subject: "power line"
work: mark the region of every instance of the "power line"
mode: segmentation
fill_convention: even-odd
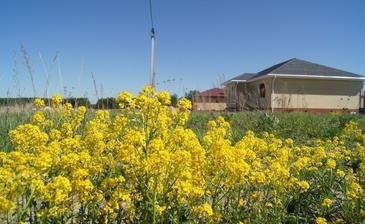
[[[154,29],[153,17],[152,8],[152,0],[149,0],[150,6],[150,17],[151,21],[152,29]]]

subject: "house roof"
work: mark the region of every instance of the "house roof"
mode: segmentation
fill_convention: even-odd
[[[250,79],[254,76],[258,74],[256,73],[245,73],[243,74],[242,74],[238,76],[223,83],[224,84],[231,82],[245,82]]]
[[[226,95],[225,90],[220,88],[214,88],[207,90],[203,92],[197,93],[196,96],[211,97],[222,97]]]
[[[253,81],[265,78],[272,76],[277,77],[308,79],[323,79],[344,80],[348,80],[365,81],[365,77],[364,76],[329,67],[306,61],[294,58],[289,60],[270,67],[259,72],[254,75],[246,80],[244,81]],[[234,80],[238,80],[242,75],[240,75],[226,82],[227,85],[230,82],[234,82]]]

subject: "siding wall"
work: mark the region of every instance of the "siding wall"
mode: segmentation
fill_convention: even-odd
[[[227,93],[227,108],[230,109],[242,109],[245,107],[249,96],[248,97],[247,83],[231,83],[226,87]]]
[[[250,84],[250,89],[249,93],[250,95],[250,99],[253,103],[257,105],[258,108],[263,109],[267,109],[271,108],[271,83],[272,79],[262,79],[264,80],[255,81],[251,83]],[[265,89],[264,94],[261,92],[260,91],[260,86],[263,85],[264,85]]]
[[[360,92],[362,88],[362,82],[350,81],[326,80],[310,80],[302,79],[304,80],[286,79],[276,79],[274,83],[274,107],[284,110],[288,110],[292,109],[297,110],[312,110],[310,109],[337,111],[345,110],[352,111],[358,111],[360,107]],[[270,90],[271,92],[271,85]]]
[[[225,103],[221,103],[203,102],[197,102],[193,104],[193,110],[204,111],[222,111],[226,109],[227,104]]]
[[[227,104],[228,108],[234,108],[239,109],[242,104],[248,105],[249,100],[251,108],[270,109],[274,107],[275,110],[291,111],[326,112],[345,111],[358,113],[361,106],[361,93],[363,86],[363,81],[357,81],[330,80],[310,79],[288,79],[278,78],[273,82],[273,77],[248,83],[232,83],[227,86],[228,95]],[[264,98],[260,90],[260,86],[264,85],[265,89]],[[272,84],[274,84],[274,97],[272,97]]]

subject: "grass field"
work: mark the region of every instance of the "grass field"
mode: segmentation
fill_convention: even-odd
[[[205,134],[207,121],[216,119],[219,116],[223,116],[230,124],[233,132],[232,141],[234,143],[240,140],[245,133],[250,130],[259,135],[265,132],[268,132],[283,140],[289,138],[293,139],[296,144],[304,145],[312,142],[317,139],[331,139],[335,136],[340,136],[345,126],[351,121],[357,122],[361,130],[365,131],[365,116],[361,114],[314,114],[297,112],[291,113],[274,113],[262,111],[249,112],[192,112],[187,123],[187,128],[191,128],[197,135],[200,139]],[[275,122],[275,118],[279,119]]]

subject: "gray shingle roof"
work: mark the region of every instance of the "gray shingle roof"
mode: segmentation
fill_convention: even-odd
[[[320,77],[325,79],[328,78],[353,78],[365,79],[365,77],[360,75],[333,68],[302,60],[294,58],[294,59],[289,60],[273,66],[264,70],[259,72],[256,76],[252,77],[252,80],[262,76],[269,75],[278,75],[296,77],[306,77],[304,76],[311,77]]]
[[[365,76],[360,75],[329,67],[306,61],[294,58],[275,65],[261,71],[257,73],[246,73],[236,77],[224,83],[225,84],[232,82],[238,81],[243,82],[248,82],[264,78],[270,76],[297,78],[337,79],[348,80],[356,80],[363,81],[365,80]],[[243,79],[245,81],[239,81]]]
[[[250,79],[254,76],[258,74],[256,73],[246,73],[242,74],[238,76],[223,83],[224,84],[226,84],[230,82],[245,82]]]

